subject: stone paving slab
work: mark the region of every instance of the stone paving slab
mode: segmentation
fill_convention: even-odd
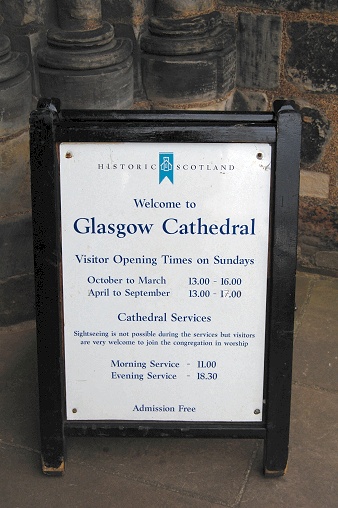
[[[338,496],[337,474],[338,470],[338,442],[337,438],[338,406],[338,394],[332,394],[325,391],[314,390],[309,387],[293,386],[293,392],[289,458],[287,474],[283,478],[271,479],[266,479],[259,472],[259,466],[262,460],[262,449],[258,453],[240,504],[240,508],[265,508],[275,506],[279,508],[332,508],[337,506]]]
[[[337,424],[338,420],[338,378],[334,363],[338,331],[337,314],[338,280],[311,274],[299,273],[297,279],[297,300],[293,388],[289,465],[287,476],[269,480],[262,476],[263,442],[256,440],[110,438],[67,438],[66,474],[61,478],[43,476],[41,472],[39,446],[37,373],[35,328],[32,322],[0,330],[0,455],[2,462],[0,473],[0,508],[60,508],[125,508],[214,508],[221,505],[230,508],[271,508],[332,508],[338,506],[337,472],[338,468]]]
[[[216,505],[208,502],[205,498],[191,495],[187,496],[173,489],[165,489],[154,482],[148,483],[132,477],[115,474],[109,469],[105,469],[96,465],[85,465],[73,460],[67,461],[67,474],[62,477],[46,477],[39,473],[38,468],[39,455],[34,452],[1,444],[0,449],[1,464],[6,464],[6,471],[3,467],[0,472],[1,498],[1,508],[43,508],[47,506],[51,508],[126,508],[139,507],[156,508],[160,506],[164,508],[211,508]]]
[[[150,438],[136,438],[132,439],[118,438],[68,438],[68,456],[76,463],[90,467],[94,467],[131,479],[136,479],[142,483],[159,487],[165,491],[173,491],[182,493],[186,496],[211,502],[216,505],[235,506],[239,495],[241,487],[251,466],[251,462],[257,448],[257,441],[253,440],[196,439]]]
[[[311,284],[308,289],[307,302],[304,309],[301,309],[301,324],[296,330],[294,346],[294,360],[293,378],[294,382],[315,386],[330,390],[338,390],[338,279],[318,278],[310,278]]]

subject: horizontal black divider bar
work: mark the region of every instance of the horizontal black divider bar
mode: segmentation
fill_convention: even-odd
[[[185,111],[146,111],[120,110],[116,111],[108,110],[62,110],[62,118],[66,121],[70,119],[73,121],[88,121],[109,122],[120,121],[151,122],[155,121],[159,124],[165,122],[183,123],[188,121],[205,122],[221,122],[258,123],[269,123],[276,120],[275,114],[268,112],[255,112],[251,113],[233,112],[223,112],[219,111],[207,112],[193,111],[189,112]]]
[[[252,143],[256,142],[265,143],[274,143],[276,140],[276,129],[272,126],[261,126],[235,125],[223,126],[219,124],[215,125],[205,126],[205,131],[201,134],[201,127],[196,125],[187,125],[182,131],[182,127],[166,125],[161,126],[136,124],[127,126],[118,123],[109,125],[105,124],[101,129],[97,124],[87,123],[65,122],[56,127],[56,139],[60,142],[164,142],[191,143],[223,143],[227,142],[242,143]]]
[[[65,435],[69,436],[124,437],[160,437],[223,438],[235,438],[252,439],[250,438],[264,439],[266,435],[266,430],[261,423],[240,423],[226,424],[206,422],[143,422],[134,423],[136,422],[116,421],[103,422],[97,421],[79,421],[75,422],[66,421],[64,424]]]

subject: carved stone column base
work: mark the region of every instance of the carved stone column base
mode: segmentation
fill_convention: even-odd
[[[28,62],[28,56],[24,53],[12,52],[9,38],[4,35],[0,35],[0,110],[1,114],[0,131],[1,148],[0,153],[0,172],[1,176],[0,195],[0,216],[4,217],[20,212],[28,211],[30,207],[30,195],[28,187],[29,177],[28,169],[29,163],[28,122],[30,112],[32,108],[32,99],[31,76],[27,70]]]
[[[0,247],[1,254],[0,273],[0,326],[5,326],[28,319],[34,319],[34,299],[32,241],[30,210],[29,161],[29,145],[28,124],[29,114],[32,108],[32,97],[31,74],[27,71],[28,61],[28,54],[11,51],[10,39],[4,35],[0,35],[0,110],[1,114],[0,129]]]
[[[156,105],[166,104],[170,106],[191,103],[200,103],[218,100],[224,97],[234,86],[236,58],[234,23],[225,21],[219,12],[214,12],[190,18],[179,19],[161,18],[152,18],[149,23],[149,32],[141,38],[141,48],[143,52],[141,58],[143,82],[148,99]]]
[[[0,35],[0,111],[2,112],[0,126],[0,136],[7,136],[28,127],[28,120],[32,105],[31,74],[27,71],[28,63],[28,56],[24,53],[12,52],[9,38],[4,35]]]
[[[99,28],[87,31],[66,31],[59,29],[49,30],[47,37],[47,47],[41,50],[38,54],[40,89],[41,96],[59,98],[63,108],[80,109],[118,109],[129,108],[133,103],[133,73],[132,44],[129,39],[115,39],[113,26],[104,22]]]

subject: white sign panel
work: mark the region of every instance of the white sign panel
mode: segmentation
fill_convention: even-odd
[[[62,143],[60,147],[63,299],[67,420],[78,420],[258,422],[262,420],[270,185],[271,163],[271,148],[269,144],[239,143]]]

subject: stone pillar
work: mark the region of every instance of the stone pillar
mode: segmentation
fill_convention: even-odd
[[[47,46],[38,52],[40,88],[40,96],[60,98],[62,108],[89,109],[117,109],[130,108],[133,103],[133,73],[132,44],[129,39],[115,38],[113,25],[102,21],[101,8],[101,0],[57,0],[58,8],[59,28],[50,29],[47,34]]]
[[[233,20],[225,20],[221,13],[210,10],[214,4],[208,0],[157,0],[155,4],[154,15],[149,22],[149,30],[141,39],[141,48],[143,52],[141,58],[143,81],[147,97],[155,107],[181,107],[186,104],[198,107],[221,101],[234,86],[236,68],[235,29],[235,24]]]
[[[32,108],[32,97],[31,74],[27,71],[28,63],[28,57],[26,53],[12,52],[10,40],[6,35],[0,35],[0,112],[1,116],[0,127],[0,250],[1,254],[0,273],[0,326],[34,318],[34,295],[32,241],[30,205],[29,150],[28,121],[30,112]]]

